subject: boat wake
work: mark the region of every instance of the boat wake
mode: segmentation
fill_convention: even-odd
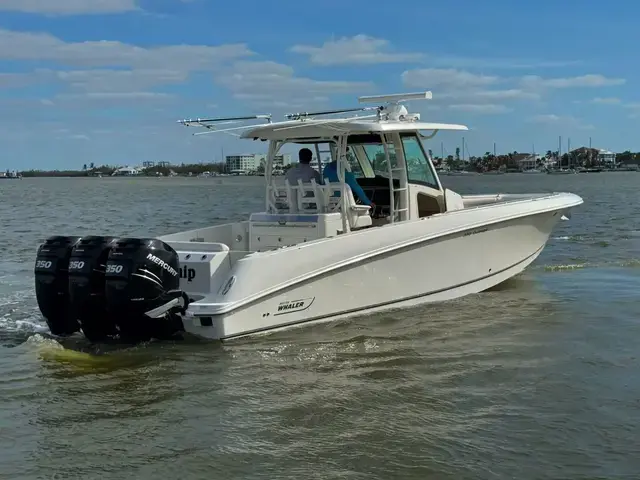
[[[531,271],[538,271],[542,270],[546,272],[564,272],[572,270],[591,269],[628,268],[640,268],[640,259],[634,258],[622,259],[608,261],[588,262],[581,262],[566,264],[550,264],[531,267]]]

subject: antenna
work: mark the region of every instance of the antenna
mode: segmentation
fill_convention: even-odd
[[[373,96],[364,96],[358,97],[358,103],[397,103],[410,100],[432,100],[432,91],[427,91],[425,92],[419,92],[400,94],[381,95]]]

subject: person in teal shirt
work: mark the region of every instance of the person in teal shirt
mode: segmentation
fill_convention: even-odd
[[[376,205],[369,199],[358,183],[353,173],[349,171],[345,170],[345,182],[351,189],[354,195],[355,195],[361,200],[363,204],[371,206],[372,210]],[[339,182],[337,170],[337,161],[334,160],[326,165],[323,170],[323,176],[326,181],[331,182]]]

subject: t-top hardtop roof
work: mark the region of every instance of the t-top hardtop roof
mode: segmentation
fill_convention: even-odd
[[[420,114],[410,114],[402,103],[409,100],[423,100],[432,98],[432,92],[413,93],[359,97],[359,103],[387,103],[381,106],[342,109],[314,112],[293,113],[286,115],[287,120],[273,123],[270,115],[262,115],[208,119],[179,120],[180,124],[187,126],[197,125],[208,129],[207,133],[230,133],[245,139],[290,141],[316,139],[327,139],[346,134],[378,134],[402,131],[445,130],[467,131],[468,127],[464,125],[426,122],[420,122]],[[223,129],[218,129],[214,124],[229,124],[247,120],[266,120],[268,124],[258,125],[248,125]],[[367,115],[356,115],[339,118],[313,118],[355,112],[368,112],[375,112]],[[239,135],[230,132],[237,130],[247,130]]]
[[[363,120],[342,121],[338,120],[334,122],[323,120],[312,120],[275,123],[254,128],[243,133],[240,138],[267,140],[288,140],[318,138],[331,138],[339,135],[350,134],[385,133],[400,131],[438,130],[469,130],[465,125],[419,122],[369,121]]]

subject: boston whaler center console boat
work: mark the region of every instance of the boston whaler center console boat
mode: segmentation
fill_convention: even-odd
[[[270,116],[184,120],[179,123],[208,129],[199,134],[244,131],[239,137],[268,142],[264,211],[254,213],[244,222],[206,227],[152,239],[101,237],[52,237],[40,247],[35,267],[37,300],[53,334],[66,335],[81,330],[89,340],[98,342],[110,338],[135,341],[167,337],[182,330],[210,339],[228,339],[347,316],[456,298],[488,289],[523,271],[541,253],[556,223],[584,200],[572,193],[465,195],[443,188],[422,141],[433,137],[440,130],[468,130],[464,125],[422,122],[419,114],[410,114],[404,104],[407,100],[431,98],[431,92],[358,98],[360,102],[384,106],[287,115],[287,120],[273,123]],[[288,184],[272,175],[274,158],[285,144],[314,148],[318,159],[325,152],[337,163],[338,182]],[[376,207],[359,204],[345,181],[345,171],[352,171]],[[267,123],[219,129],[220,124],[258,119]],[[331,117],[351,112],[350,117]]]

